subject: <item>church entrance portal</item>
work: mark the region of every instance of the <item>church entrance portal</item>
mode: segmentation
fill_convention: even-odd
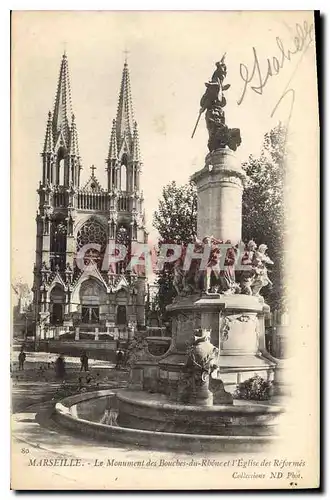
[[[117,325],[118,325],[122,326],[127,325],[127,321],[126,306],[124,305],[118,305],[117,312],[117,316],[116,321]]]
[[[86,323],[93,324],[99,322],[99,306],[82,306],[82,313],[81,317],[82,319],[82,323]]]
[[[65,300],[64,292],[59,286],[55,286],[50,295],[50,323],[53,325],[63,325],[64,310],[64,306]]]
[[[105,301],[105,293],[102,285],[95,280],[91,279],[83,283],[80,291],[81,311],[81,322],[84,324],[95,324],[99,323],[100,319],[100,307],[102,304],[102,300]]]

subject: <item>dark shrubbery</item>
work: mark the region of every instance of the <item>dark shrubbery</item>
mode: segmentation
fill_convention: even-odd
[[[239,384],[238,385],[234,394],[234,399],[253,400],[257,400],[262,401],[270,399],[272,391],[272,382],[264,380],[261,376],[255,375],[249,379]]]

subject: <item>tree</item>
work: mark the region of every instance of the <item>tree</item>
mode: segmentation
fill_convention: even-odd
[[[266,301],[273,310],[285,310],[284,262],[285,214],[284,195],[285,175],[286,137],[286,128],[280,124],[265,135],[261,155],[257,158],[251,155],[248,160],[243,166],[248,176],[248,182],[243,194],[243,214],[242,226],[243,238],[245,242],[253,238],[258,244],[267,243],[269,256],[274,262],[269,276],[273,284],[271,288],[266,286],[262,291]]]
[[[173,181],[165,186],[162,191],[162,197],[159,201],[158,211],[154,211],[153,226],[158,230],[160,237],[159,243],[175,243],[179,244],[191,242],[196,235],[197,227],[197,194],[195,185],[191,182],[181,186],[179,186]]]
[[[183,245],[193,241],[197,233],[197,194],[195,185],[190,182],[184,185],[178,186],[174,180],[163,188],[161,200],[160,198],[158,208],[154,213],[153,226],[158,230],[159,236],[159,245],[166,243],[171,243]],[[173,263],[166,263],[162,271],[157,272],[157,278],[158,292],[155,300],[162,319],[166,319],[166,306],[171,303],[175,295],[173,284]]]

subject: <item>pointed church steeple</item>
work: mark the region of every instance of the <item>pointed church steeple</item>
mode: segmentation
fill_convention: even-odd
[[[80,172],[82,168],[80,161],[79,149],[78,140],[78,134],[76,126],[75,117],[72,113],[70,132],[69,137],[69,146],[68,150],[69,160],[69,182],[75,187],[79,187],[80,183]]]
[[[71,125],[69,137],[70,138],[69,145],[69,154],[72,155],[79,157],[79,153],[78,136],[75,120],[75,116],[76,115],[72,114]]]
[[[131,94],[130,79],[128,66],[127,59],[124,64],[121,83],[117,112],[116,122],[117,144],[119,149],[121,149],[123,141],[126,137],[129,147],[132,140],[133,125],[134,121],[134,117]]]
[[[44,142],[43,152],[41,153],[43,166],[42,169],[42,184],[52,183],[54,174],[53,168],[54,150],[54,146],[52,126],[52,114],[49,110],[48,117]]]
[[[72,115],[71,90],[70,85],[68,62],[66,54],[64,52],[62,58],[55,101],[53,116],[53,134],[55,147],[63,146],[68,149],[69,144],[70,130],[69,123],[69,119]]]
[[[113,120],[113,123],[111,133],[108,158],[110,160],[117,160],[118,156],[117,140],[116,133],[116,120]]]
[[[46,131],[44,144],[43,153],[53,153],[54,151],[53,137],[52,126],[52,114],[50,110],[48,113],[48,118],[46,127]]]
[[[137,122],[134,122],[133,142],[132,149],[132,161],[135,162],[141,162],[140,148],[139,143],[139,137],[138,133]]]
[[[139,182],[141,159],[137,124],[134,118],[129,71],[127,60],[125,60],[122,76],[120,88],[116,120],[113,119],[107,162],[108,184],[108,191],[118,190],[132,193],[139,190]]]
[[[66,54],[63,54],[61,62],[60,70],[55,99],[54,110],[53,114],[49,111],[43,151],[43,183],[48,183],[67,187],[70,184],[79,188],[81,166],[80,161],[78,141],[78,135],[74,116],[72,112],[71,95],[68,62]]]

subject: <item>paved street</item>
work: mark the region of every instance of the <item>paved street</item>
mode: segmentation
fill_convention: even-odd
[[[18,361],[18,356],[19,352],[15,350],[12,354],[11,361],[12,395],[12,407],[14,412],[35,402],[43,401],[52,399],[57,400],[71,392],[78,392],[79,388],[85,388],[85,390],[96,390],[99,388],[122,386],[126,384],[128,374],[126,370],[115,370],[115,365],[106,361],[93,359],[89,359],[89,368],[88,372],[80,371],[81,364],[79,358],[66,356],[65,359],[65,366],[66,372],[63,382],[56,379],[55,364],[58,354],[39,352],[26,352],[26,360],[24,364],[24,370],[19,370]]]
[[[54,364],[57,355],[45,353],[28,353],[24,372],[19,372],[16,360],[18,355],[14,351],[12,366],[12,454],[15,465],[12,475],[13,486],[21,484],[18,475],[25,471],[31,479],[36,478],[39,488],[48,488],[54,484],[54,478],[65,489],[100,487],[114,488],[141,487],[141,477],[142,469],[112,468],[103,469],[94,467],[95,459],[106,461],[113,458],[120,461],[148,459],[158,461],[162,458],[171,461],[174,457],[172,452],[148,450],[136,447],[123,447],[110,442],[102,443],[80,435],[73,435],[59,426],[50,418],[55,402],[71,392],[78,391],[76,383],[80,375],[80,363],[78,358],[66,358],[68,375],[64,384],[55,381]],[[90,360],[90,371],[88,375],[93,379],[87,386],[85,374],[83,382],[86,389],[126,387],[128,372],[115,370],[113,365],[103,361]],[[64,467],[48,468],[28,467],[30,459],[59,458],[80,458],[84,463],[86,468],[92,468],[92,474],[83,474],[79,467]],[[172,468],[162,471],[165,482],[173,480],[178,472]],[[180,454],[176,453],[175,458],[191,459],[193,455],[185,453]],[[152,469],[145,467],[145,473],[153,473]]]

